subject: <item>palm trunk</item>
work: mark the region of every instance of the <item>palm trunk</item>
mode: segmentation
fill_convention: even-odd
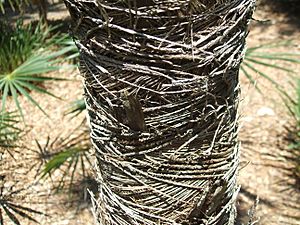
[[[74,24],[73,31],[81,58],[80,71],[84,78],[84,88],[92,140],[97,160],[97,178],[99,182],[99,194],[94,203],[96,220],[100,224],[129,225],[138,224],[234,224],[236,215],[235,202],[238,191],[236,180],[239,161],[238,122],[237,108],[239,101],[239,91],[238,72],[244,50],[248,24],[254,8],[254,0],[179,0],[175,1],[159,0],[99,0],[95,1],[79,0],[65,0]]]

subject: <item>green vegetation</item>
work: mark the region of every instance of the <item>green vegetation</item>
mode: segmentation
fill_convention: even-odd
[[[255,74],[271,82],[274,87],[279,93],[288,98],[290,98],[288,94],[285,89],[278,80],[271,75],[264,72],[264,68],[270,68],[281,71],[287,74],[291,79],[295,79],[295,73],[293,70],[289,69],[287,65],[284,65],[284,63],[300,63],[300,53],[286,52],[276,52],[277,49],[281,47],[292,47],[292,41],[282,41],[280,42],[270,43],[264,44],[254,47],[248,48],[245,54],[244,60],[241,66],[241,71],[257,89],[259,92],[263,93],[259,86],[256,85]]]
[[[47,115],[38,102],[33,99],[30,94],[30,91],[35,91],[55,97],[57,97],[52,93],[48,92],[41,84],[46,81],[55,80],[64,80],[61,78],[44,76],[43,74],[53,71],[56,71],[62,68],[59,64],[64,61],[63,55],[73,49],[72,45],[65,47],[59,50],[55,50],[55,46],[61,43],[64,43],[66,36],[61,36],[57,35],[51,36],[50,35],[54,28],[48,27],[48,28],[39,23],[34,29],[32,25],[33,24],[25,25],[20,21],[18,21],[16,27],[10,27],[9,25],[2,23],[0,32],[4,35],[0,35],[0,44],[2,47],[0,50],[0,90],[2,94],[1,98],[2,106],[2,110],[4,112],[8,96],[9,98],[11,95],[22,117],[24,118],[23,111],[18,99],[19,95],[23,95],[31,102]]]
[[[58,39],[58,35],[50,36],[55,30],[55,27],[47,27],[41,23],[39,23],[34,27],[32,23],[25,25],[24,24],[22,19],[20,19],[16,22],[16,26],[12,26],[6,22],[0,20],[0,30],[1,34],[0,41],[1,46],[0,51],[0,63],[1,73],[9,73],[23,63],[37,51],[48,48],[54,45]]]
[[[13,8],[14,12],[15,10],[19,10],[21,9],[23,4],[28,5],[28,1],[26,0],[1,0],[0,3],[0,11],[3,13],[5,13],[4,5],[7,1],[8,3],[12,10]]]
[[[19,115],[15,112],[0,112],[0,147],[13,147],[14,145],[14,141],[16,141],[22,131],[21,129],[17,127],[17,125],[19,122]]]
[[[66,110],[66,114],[72,114],[74,118],[75,117],[77,116],[81,113],[86,109],[86,107],[84,99],[78,99],[80,100],[76,100],[71,103],[67,111]]]
[[[60,189],[64,188],[66,183],[69,182],[69,187],[73,186],[74,176],[80,174],[84,178],[88,177],[90,174],[87,170],[87,168],[92,166],[90,159],[90,153],[91,146],[89,141],[88,130],[84,128],[83,123],[73,131],[75,132],[70,134],[70,136],[61,140],[57,144],[55,139],[51,144],[52,147],[51,152],[55,152],[49,160],[45,163],[44,168],[41,174],[41,178],[47,177],[51,178],[54,172],[58,170],[62,171],[62,175],[56,188]],[[74,133],[80,131],[76,136]]]
[[[46,26],[41,23],[34,25],[30,23],[26,25],[19,19],[15,26],[12,26],[7,23],[0,21],[0,85],[0,97],[1,101],[0,120],[0,161],[5,151],[2,150],[6,150],[14,160],[16,158],[12,150],[17,147],[21,147],[23,152],[28,149],[19,146],[16,142],[24,131],[24,127],[20,122],[25,119],[19,97],[22,95],[47,115],[47,111],[43,109],[37,101],[31,95],[32,92],[37,92],[57,98],[55,94],[49,92],[44,84],[45,81],[59,81],[66,80],[60,77],[46,76],[48,72],[58,71],[60,69],[72,68],[75,66],[62,66],[63,63],[73,58],[74,45],[70,45],[70,42],[66,34],[62,35],[56,32],[56,27]],[[24,206],[16,196],[18,194],[22,195],[22,190],[14,190],[4,185],[5,181],[5,177],[1,170],[0,179],[0,224],[7,224],[6,218],[15,224],[22,224],[21,217],[29,221],[37,223],[39,222],[32,216],[37,214],[46,215],[41,212]],[[6,105],[10,98],[15,103],[17,110],[13,111]],[[48,160],[44,160],[40,166],[44,165]]]
[[[241,67],[242,72],[257,89],[262,95],[264,92],[256,83],[254,76],[257,75],[269,81],[278,92],[288,110],[294,119],[294,124],[288,127],[288,131],[292,137],[292,143],[289,148],[293,156],[290,160],[295,164],[295,169],[294,173],[299,180],[300,176],[300,81],[295,72],[289,68],[289,63],[296,64],[300,64],[300,52],[277,52],[277,49],[283,47],[292,47],[292,41],[283,41],[265,44],[255,47],[248,48],[245,55],[244,61]],[[280,80],[269,74],[263,71],[266,68],[272,68],[273,70],[277,70],[284,73],[289,77],[292,88],[290,89],[295,89],[296,96],[294,97],[292,93],[285,87],[281,84]]]

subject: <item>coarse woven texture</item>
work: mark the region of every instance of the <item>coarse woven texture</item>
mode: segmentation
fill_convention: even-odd
[[[96,221],[100,224],[128,225],[139,224],[235,224],[235,201],[238,191],[236,180],[239,157],[237,110],[239,99],[238,71],[243,55],[247,33],[247,26],[254,8],[255,0],[142,0],[65,0],[74,24],[73,31],[81,57],[80,71],[83,76],[92,142],[95,149],[97,160],[97,176],[99,184],[99,196],[93,201]]]

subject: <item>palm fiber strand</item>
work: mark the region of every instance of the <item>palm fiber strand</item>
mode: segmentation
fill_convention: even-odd
[[[93,201],[96,221],[103,225],[201,224],[218,225],[234,224],[236,215],[235,202],[239,188],[236,182],[239,160],[238,123],[239,84],[238,73],[244,52],[248,24],[254,8],[255,0],[65,0],[73,21],[73,32],[80,54],[80,70],[84,80],[85,99],[87,106],[91,137],[97,160],[97,177],[99,184],[99,194]]]

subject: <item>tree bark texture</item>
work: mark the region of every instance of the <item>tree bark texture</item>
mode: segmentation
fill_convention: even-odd
[[[236,182],[239,162],[238,121],[239,86],[238,73],[244,50],[248,24],[254,8],[254,0],[88,0],[65,0],[73,22],[73,34],[81,56],[80,70],[84,80],[84,86],[91,136],[97,162],[97,177],[99,184],[99,193],[95,193],[94,200],[95,217],[97,222],[104,225],[175,224],[212,224],[219,225],[234,224],[236,215],[235,202],[239,188]]]

